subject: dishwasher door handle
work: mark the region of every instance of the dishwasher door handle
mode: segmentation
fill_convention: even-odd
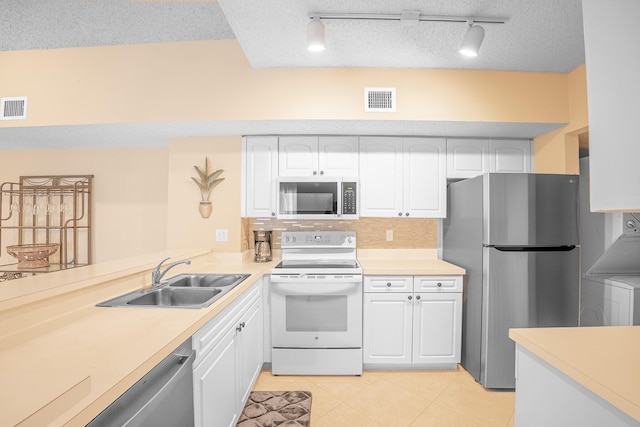
[[[163,404],[166,397],[172,396],[172,392],[177,386],[180,380],[185,374],[189,374],[189,378],[192,378],[192,368],[196,353],[193,349],[187,357],[174,354],[180,357],[177,363],[178,367],[169,380],[150,398],[146,402],[134,415],[123,424],[123,427],[136,427],[145,426],[145,422],[151,413],[155,412],[159,406]],[[173,398],[193,400],[193,395],[187,396],[179,395],[181,396],[173,396]]]

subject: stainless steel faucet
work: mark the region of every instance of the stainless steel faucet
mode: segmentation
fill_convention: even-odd
[[[185,264],[190,265],[192,261],[186,260],[175,262],[169,265],[161,272],[160,268],[164,262],[171,258],[165,258],[153,269],[152,274],[152,287],[156,287],[160,285],[160,282],[163,276],[172,268],[180,264]]]

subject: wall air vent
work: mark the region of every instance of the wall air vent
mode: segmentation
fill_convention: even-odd
[[[1,98],[0,103],[1,103],[0,120],[7,120],[26,119],[27,103],[27,97],[12,97],[10,98]]]
[[[364,98],[365,112],[396,112],[396,88],[365,88]]]

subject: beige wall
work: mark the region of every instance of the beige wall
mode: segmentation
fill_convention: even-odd
[[[241,137],[231,136],[229,137],[200,137],[182,138],[171,141],[169,147],[170,156],[168,172],[168,221],[166,225],[168,248],[210,248],[217,252],[240,252],[242,239],[240,203],[241,195]],[[204,166],[205,156],[210,158],[212,170],[225,170],[220,177],[226,179],[213,189],[211,197],[213,211],[209,218],[202,218],[198,209],[200,198],[199,189],[190,177],[197,175],[193,165]],[[216,242],[215,229],[228,229],[228,242]]]
[[[165,147],[155,148],[146,148],[31,150],[0,150],[0,182],[15,182],[23,175],[94,175],[94,262],[100,262],[163,250],[167,247],[166,225],[167,221],[167,173],[169,162],[169,150]],[[14,258],[8,258],[3,247],[1,263],[15,262]],[[3,241],[3,246],[11,243]]]
[[[428,69],[321,68],[305,69],[251,69],[237,41],[208,41],[11,52],[0,52],[0,95],[5,96],[28,96],[28,120],[0,122],[0,127],[75,124],[210,120],[294,120],[298,119],[472,121],[554,123],[567,123],[569,115],[566,75],[561,73],[537,73]],[[398,108],[396,113],[377,113],[373,116],[363,111],[363,87],[397,87]]]
[[[575,174],[579,173],[578,155],[579,145],[579,136],[587,132],[588,128],[587,94],[586,89],[586,68],[583,64],[566,75],[567,98],[569,107],[569,120],[566,126],[538,137],[534,139],[534,167],[536,173],[564,173]]]

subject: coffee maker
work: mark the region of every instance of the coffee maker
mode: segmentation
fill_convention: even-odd
[[[255,244],[254,251],[254,262],[267,262],[272,260],[271,251],[271,243],[272,231],[258,230],[260,231],[254,231],[254,240]]]

